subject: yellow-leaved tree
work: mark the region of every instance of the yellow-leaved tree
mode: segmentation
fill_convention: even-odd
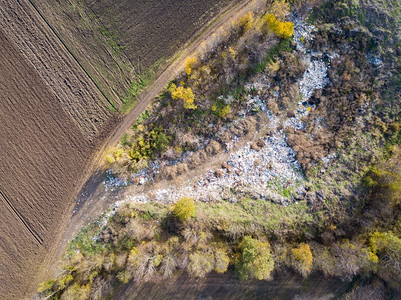
[[[291,22],[283,22],[279,21],[277,26],[275,30],[276,35],[280,37],[281,38],[286,39],[292,36],[294,32],[294,24]]]
[[[249,11],[248,13],[243,16],[239,19],[239,24],[240,26],[243,30],[245,32],[250,28],[252,28],[254,21],[254,15],[252,11]]]
[[[304,243],[301,243],[298,247],[294,248],[291,250],[292,254],[292,266],[304,277],[305,277],[310,274],[313,264],[313,256],[310,248],[308,244]]]
[[[193,69],[197,64],[198,66],[198,61],[195,57],[191,57],[186,60],[185,67],[185,71],[188,76],[191,75]]]
[[[196,109],[197,107],[194,102],[195,101],[195,97],[193,93],[191,88],[186,88],[182,85],[177,87],[174,83],[171,83],[168,89],[168,90],[171,94],[172,99],[175,100],[182,100],[184,103],[184,108],[189,109]]]
[[[194,201],[192,198],[186,197],[182,197],[173,207],[173,215],[181,221],[185,221],[195,214],[195,206]]]
[[[267,28],[272,31],[279,37],[285,39],[286,39],[292,36],[294,32],[294,24],[291,22],[284,22],[279,20],[272,14],[267,14],[264,18]]]

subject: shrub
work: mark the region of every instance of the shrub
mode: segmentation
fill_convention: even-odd
[[[290,11],[290,7],[289,2],[288,4],[286,0],[277,0],[273,2],[273,3],[270,10],[278,19],[283,20],[286,18]]]
[[[38,293],[43,293],[48,292],[52,289],[54,284],[54,280],[48,280],[46,281],[45,281],[39,284],[39,286],[37,290]]]
[[[105,157],[107,163],[110,164],[111,164],[120,160],[122,157],[124,153],[122,149],[112,149],[114,150],[110,150],[109,152]]]
[[[203,252],[197,251],[189,255],[190,263],[189,261],[188,269],[189,273],[195,276],[200,278],[205,277],[206,274],[210,272],[214,269],[214,256],[212,252]]]
[[[186,61],[185,66],[185,71],[188,76],[191,75],[192,71],[192,70],[198,63],[197,59],[194,57],[190,58],[189,57]]]
[[[401,239],[396,236],[390,232],[375,232],[370,239],[370,245],[373,253],[377,255],[379,259],[378,268],[378,275],[387,282],[394,287],[398,287],[401,280]]]
[[[194,94],[191,88],[186,88],[183,86],[178,87],[173,83],[169,86],[168,90],[171,94],[171,96],[173,100],[182,100],[184,103],[184,108],[189,109],[195,109],[198,107],[194,104],[195,98]]]
[[[231,113],[232,110],[230,105],[228,105],[224,106],[218,113],[218,115],[220,118],[224,118]]]
[[[90,291],[90,285],[82,285],[82,286],[77,283],[75,283],[71,286],[63,293],[62,298],[62,299],[69,300],[80,300],[89,299]]]
[[[128,154],[133,161],[137,163],[141,160],[148,160],[153,158],[156,153],[162,153],[170,143],[171,137],[164,133],[161,127],[157,127],[152,130],[145,136],[140,135],[133,144],[131,149]]]
[[[313,256],[310,248],[308,244],[304,243],[301,243],[298,247],[291,250],[292,254],[292,266],[304,277],[306,277],[311,272],[313,264]]]
[[[132,278],[132,274],[128,270],[124,270],[122,271],[117,274],[117,278],[120,282],[124,283],[128,283]]]
[[[367,173],[364,179],[365,185],[370,188],[373,196],[378,200],[384,200],[390,204],[401,204],[401,177],[399,174],[399,169],[395,168],[394,169],[383,167],[377,167],[373,166]]]
[[[149,140],[144,138],[144,136],[139,136],[135,143],[133,145],[129,153],[130,158],[135,162],[137,162],[143,159],[146,160],[150,159],[153,155],[153,153],[150,142]]]
[[[222,273],[226,272],[229,264],[229,258],[226,252],[222,249],[217,249],[214,254],[215,260],[215,264],[214,271],[216,271],[218,273]]]
[[[72,275],[71,274],[67,274],[63,276],[57,281],[58,289],[61,290],[65,289],[73,280],[74,279]]]
[[[181,221],[185,221],[189,219],[190,217],[194,215],[195,211],[195,207],[194,200],[191,198],[187,197],[183,197],[174,205],[173,210],[174,216],[180,220]]]
[[[271,248],[269,242],[262,242],[253,238],[249,236],[245,236],[239,247],[240,249],[240,258],[237,263],[236,266],[237,271],[241,279],[245,280],[249,278],[255,278],[259,280],[268,279],[270,278],[270,275],[274,268],[274,262],[273,257],[271,253]]]

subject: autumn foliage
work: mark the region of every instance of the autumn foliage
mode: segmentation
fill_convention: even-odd
[[[245,32],[249,29],[252,28],[254,21],[255,21],[253,12],[251,11],[249,11],[249,12],[239,19],[239,24],[243,31]]]
[[[182,100],[184,103],[184,108],[189,109],[195,109],[198,107],[194,104],[195,98],[194,94],[191,88],[186,88],[182,85],[177,87],[173,82],[169,87],[168,90],[171,94],[172,99],[175,100]]]
[[[245,236],[240,244],[240,248],[241,256],[239,260],[236,265],[237,271],[241,279],[252,279],[250,278],[261,280],[270,278],[270,275],[274,268],[274,263],[271,251],[270,243],[260,241],[249,236]]]
[[[191,57],[186,60],[185,67],[185,71],[188,76],[191,75],[193,69],[198,63],[198,61],[195,57]]]
[[[293,248],[292,250],[293,266],[302,276],[306,277],[311,272],[313,264],[313,256],[310,248],[308,244],[304,243],[301,243],[297,248]]]
[[[180,221],[184,221],[188,220],[191,216],[193,216],[195,212],[195,208],[194,201],[192,198],[187,197],[183,197],[175,204],[173,210],[174,216],[178,218]]]
[[[291,22],[286,22],[278,20],[275,15],[271,14],[267,14],[264,19],[265,22],[269,30],[274,32],[277,36],[281,38],[286,39],[292,36],[294,32],[294,24]]]

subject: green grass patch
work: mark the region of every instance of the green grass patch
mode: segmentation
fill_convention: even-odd
[[[103,224],[98,220],[91,223],[83,228],[77,235],[69,244],[67,248],[66,253],[67,257],[73,257],[78,250],[82,255],[87,256],[92,256],[96,254],[101,253],[104,249],[102,245],[97,242],[94,238],[101,231]]]
[[[116,34],[116,32],[112,31],[111,31],[104,26],[101,26],[100,29],[101,34],[105,37],[106,41],[106,42],[113,50],[116,55],[120,55],[124,49],[126,49],[127,46],[119,45],[117,41]]]
[[[134,108],[138,101],[138,97],[144,90],[150,86],[156,75],[161,66],[165,63],[165,59],[161,59],[156,62],[144,72],[140,75],[137,76],[137,79],[131,82],[131,85],[126,94],[121,100],[123,104],[120,109],[121,114],[127,114],[130,110]]]
[[[306,201],[303,201],[285,206],[260,199],[257,200],[244,198],[236,203],[231,203],[224,201],[219,202],[215,204],[207,203],[197,203],[198,215],[204,215],[205,219],[212,223],[223,223],[226,221],[229,228],[225,229],[229,232],[232,227],[240,228],[244,225],[242,234],[248,234],[247,230],[251,228],[268,232],[272,232],[283,227],[295,228],[296,227],[302,228],[302,224],[312,219],[311,215],[307,213],[308,210]]]

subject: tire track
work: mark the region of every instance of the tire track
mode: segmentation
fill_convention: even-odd
[[[0,190],[0,197],[9,209],[11,213],[15,215],[20,221],[23,225],[37,242],[41,245],[43,244],[43,240],[42,239],[31,226],[27,223],[25,219],[13,205],[9,200],[5,194]]]
[[[33,8],[38,14],[45,23],[46,23],[50,30],[56,37],[79,66],[82,70],[87,76],[97,89],[102,95],[109,105],[110,105],[115,109],[117,108],[115,104],[115,103],[112,102],[98,85],[93,78],[80,62],[75,55],[61,38],[54,28],[48,21],[32,0],[28,0],[28,1]]]

